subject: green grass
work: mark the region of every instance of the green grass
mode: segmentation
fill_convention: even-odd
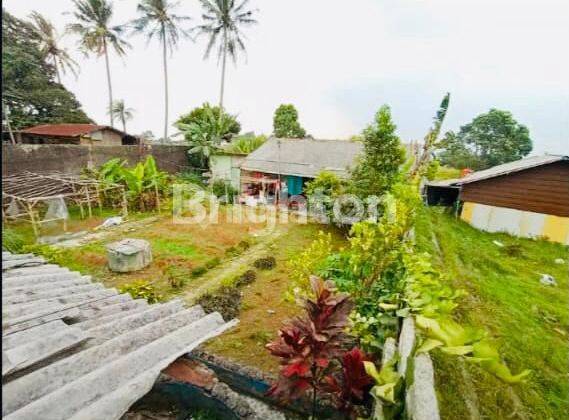
[[[516,373],[526,368],[533,371],[527,383],[510,386],[499,381],[476,366],[435,352],[436,379],[442,416],[446,419],[471,418],[478,414],[484,418],[497,419],[512,418],[553,419],[566,418],[569,407],[568,356],[568,271],[567,266],[568,252],[565,246],[544,241],[517,238],[501,233],[492,234],[480,231],[432,207],[421,213],[416,228],[418,248],[434,255],[433,261],[446,275],[451,285],[468,291],[469,295],[464,298],[456,312],[456,318],[463,323],[485,328],[494,339],[507,365]],[[540,272],[555,276],[558,287],[540,285]],[[565,264],[555,264],[557,258],[565,259]],[[501,241],[505,246],[501,248],[492,242]]]

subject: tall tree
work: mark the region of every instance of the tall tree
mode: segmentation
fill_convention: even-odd
[[[41,50],[41,39],[30,23],[16,18],[3,9],[2,14],[2,111],[4,115],[7,107],[10,111],[9,120],[13,129],[17,130],[38,124],[59,123],[87,123],[92,122],[81,108],[81,104],[76,99],[74,95],[63,86],[55,81],[56,75],[54,64],[47,61]]]
[[[356,194],[363,198],[373,195],[379,197],[389,190],[398,177],[399,169],[405,158],[405,152],[402,147],[399,139],[395,132],[397,126],[392,122],[390,107],[384,104],[375,115],[374,122],[364,130],[363,135],[364,152],[357,165],[352,172],[353,189]]]
[[[61,73],[65,74],[68,69],[76,78],[77,76],[79,67],[76,61],[72,59],[66,49],[60,46],[59,43],[62,37],[57,31],[51,22],[38,12],[34,11],[29,15],[32,20],[32,26],[40,40],[40,49],[45,58],[53,63],[56,73],[58,83],[61,83]]]
[[[210,38],[203,58],[208,58],[215,45],[218,45],[218,60],[222,60],[222,68],[220,94],[219,106],[223,111],[223,103],[227,54],[236,62],[239,51],[245,52],[246,50],[243,40],[243,34],[240,28],[252,25],[258,22],[252,17],[256,10],[251,10],[247,8],[249,0],[243,0],[238,6],[234,0],[199,0],[203,9],[202,17],[203,23],[196,27],[199,35],[205,35]]]
[[[467,163],[471,163],[471,168],[476,170],[485,169],[497,165],[517,160],[526,156],[532,151],[532,141],[530,137],[528,128],[515,120],[510,112],[491,108],[488,113],[482,114],[474,118],[471,123],[462,126],[457,134],[448,133],[442,143],[443,151],[440,155],[443,164],[459,167]]]
[[[409,178],[416,181],[418,177],[424,175],[429,163],[431,155],[436,145],[450,102],[450,93],[447,92],[442,101],[436,114],[432,128],[428,132],[424,139],[422,149],[420,153],[416,158],[410,171]]]
[[[306,132],[304,128],[302,128],[298,120],[298,112],[293,104],[281,104],[275,111],[273,120],[274,136],[280,138],[303,138],[306,136]]]
[[[94,53],[99,57],[103,55],[105,59],[107,78],[109,102],[109,109],[112,108],[113,99],[111,78],[109,60],[109,48],[113,48],[117,55],[122,56],[126,55],[126,48],[130,47],[127,41],[122,38],[124,31],[124,26],[111,25],[113,10],[112,2],[105,0],[72,0],[75,6],[75,10],[72,14],[78,22],[68,25],[68,30],[76,34],[80,37],[79,45],[86,54],[90,52]],[[112,112],[110,115],[110,125],[114,127],[114,118]]]
[[[189,37],[188,31],[180,27],[181,23],[190,20],[190,17],[177,15],[172,12],[180,3],[172,3],[167,0],[142,0],[137,7],[137,12],[142,15],[133,21],[134,30],[138,33],[142,33],[146,34],[148,43],[152,38],[157,37],[162,45],[163,51],[163,57],[165,108],[164,133],[164,139],[168,139],[168,81],[167,58],[167,50],[169,49],[171,54],[176,47],[181,37]]]
[[[132,119],[134,113],[134,109],[126,106],[124,100],[120,99],[121,100],[115,100],[112,105],[111,110],[110,108],[109,113],[113,113],[116,118],[120,120],[122,124],[123,130],[126,134],[126,122]]]

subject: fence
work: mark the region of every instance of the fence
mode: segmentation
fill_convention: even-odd
[[[170,173],[181,172],[189,167],[187,154],[188,146],[168,145],[97,146],[83,145],[51,145],[45,144],[39,145],[17,144],[15,145],[2,145],[2,176],[13,175],[26,171],[38,173],[45,173],[55,171],[72,174],[79,174],[83,168],[99,166],[110,159],[117,157],[124,159],[131,165],[145,159],[147,155],[153,155],[159,168]]]

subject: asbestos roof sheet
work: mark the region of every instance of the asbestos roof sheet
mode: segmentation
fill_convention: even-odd
[[[542,155],[540,156],[535,156],[500,165],[498,165],[488,169],[474,172],[462,178],[430,182],[427,185],[433,186],[446,187],[458,186],[509,174],[561,161],[569,161],[569,157],[561,155]]]
[[[178,300],[152,305],[141,299],[134,300],[127,294],[121,294],[66,268],[46,263],[42,258],[29,254],[13,254],[2,252],[2,379],[3,383],[2,418],[11,420],[48,419],[119,419],[131,405],[150,390],[161,371],[177,358],[193,349],[206,340],[233,326],[237,321],[226,323],[218,313],[205,314],[200,305],[187,308]]]
[[[313,178],[320,172],[325,170],[335,173],[341,177],[347,176],[349,168],[354,165],[357,157],[363,150],[363,146],[361,142],[342,140],[320,140],[308,138],[300,139],[278,139],[273,137],[267,140],[263,145],[247,156],[241,166],[242,169],[268,173],[299,176]]]

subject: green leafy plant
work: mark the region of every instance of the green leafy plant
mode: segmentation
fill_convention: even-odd
[[[309,297],[312,291],[309,280],[310,275],[315,274],[321,274],[319,270],[327,265],[327,258],[332,252],[333,248],[331,234],[320,231],[317,238],[305,250],[289,259],[286,265],[289,272],[289,279],[290,285],[285,294],[285,299],[289,301],[293,301],[299,297]]]
[[[160,197],[166,195],[169,178],[167,173],[159,170],[153,155],[148,155],[144,162],[140,162],[132,168],[127,167],[125,161],[119,158],[111,159],[101,166],[96,173],[97,178],[107,184],[117,184],[124,185],[126,189],[128,198],[130,203],[137,206],[139,210],[144,211],[151,208],[158,208],[160,201]]]
[[[233,139],[229,146],[226,150],[230,152],[242,154],[247,154],[251,153],[257,149],[265,143],[267,139],[267,137],[263,135],[256,136],[250,135],[240,136]]]
[[[233,203],[235,197],[239,195],[239,191],[232,186],[229,182],[221,179],[216,179],[212,184],[211,188],[212,192],[216,197],[221,199],[225,203]]]
[[[221,263],[221,259],[218,257],[214,257],[206,262],[204,265],[208,270],[216,267]]]
[[[49,263],[57,264],[62,265],[64,253],[62,249],[58,248],[45,244],[30,244],[22,246],[22,253],[31,253],[42,257]]]
[[[134,282],[125,284],[119,287],[119,293],[129,293],[133,299],[145,299],[151,304],[157,303],[161,301],[163,297],[156,290],[153,284],[149,282],[143,280],[139,280]]]
[[[2,230],[2,247],[7,251],[13,253],[21,253],[25,245],[25,241],[23,237],[18,233],[12,229],[4,227]]]
[[[374,363],[365,360],[364,364],[366,373],[373,378],[375,385],[371,388],[370,393],[374,399],[378,402],[383,411],[384,418],[394,418],[396,413],[400,408],[402,404],[400,398],[403,388],[403,382],[402,378],[396,371],[395,366],[398,361],[398,357],[394,357],[383,365],[379,371],[377,369]]]

